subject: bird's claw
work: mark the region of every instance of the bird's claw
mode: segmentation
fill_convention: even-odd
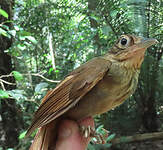
[[[82,126],[80,127],[81,133],[85,138],[92,137],[94,136],[92,135],[94,135],[96,131],[94,130],[96,129],[90,126],[85,127],[87,126]]]
[[[106,139],[107,139],[109,133],[106,129],[102,128],[103,133],[102,131],[102,133],[98,133],[94,130],[96,129],[90,126],[85,127],[87,126],[82,126],[80,127],[81,133],[83,136],[84,137],[86,138],[91,137],[92,138],[92,142],[95,144],[105,144],[106,143]]]

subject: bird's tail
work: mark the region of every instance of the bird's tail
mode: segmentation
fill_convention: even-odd
[[[46,125],[40,128],[36,134],[32,144],[29,150],[52,150],[52,149],[54,150],[55,149],[56,141],[55,143],[56,139],[56,120],[53,121]]]

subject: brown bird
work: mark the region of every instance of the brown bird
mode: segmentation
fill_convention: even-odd
[[[73,71],[54,89],[47,93],[42,102],[42,103],[36,112],[32,124],[28,130],[27,135],[28,137],[36,128],[40,128],[39,129],[31,146],[30,150],[48,150],[52,148],[54,149],[54,139],[56,139],[56,133],[57,124],[61,118],[70,118],[74,120],[80,120],[88,117],[93,116],[104,113],[121,104],[132,94],[133,94],[136,88],[141,65],[144,59],[145,50],[149,47],[157,42],[157,40],[149,38],[150,39],[146,39],[132,35],[122,35],[113,46],[108,53],[103,56],[97,57],[92,59],[79,67]]]

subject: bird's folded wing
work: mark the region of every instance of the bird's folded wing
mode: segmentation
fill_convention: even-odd
[[[103,79],[104,75],[108,72],[111,65],[111,62],[104,59],[100,57],[96,58],[95,58],[88,62],[82,65],[69,74],[56,88],[52,90],[44,97],[43,102],[35,113],[33,122],[29,129],[28,128],[27,136],[31,134],[35,129],[43,126],[47,124],[58,117],[71,108],[88,92],[101,80]]]

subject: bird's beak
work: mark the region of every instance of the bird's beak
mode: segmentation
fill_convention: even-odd
[[[140,42],[140,43],[137,44],[137,48],[140,49],[146,49],[151,46],[159,42],[155,39],[153,38],[142,38]]]

